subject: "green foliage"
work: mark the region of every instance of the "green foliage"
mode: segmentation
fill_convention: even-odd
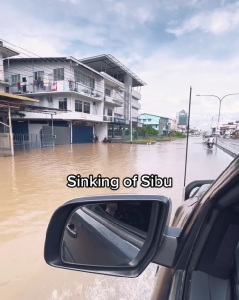
[[[146,125],[148,126],[145,126],[141,128],[138,129],[138,133],[148,133],[150,135],[154,135],[158,134],[158,131],[154,129],[151,125]]]
[[[180,138],[186,138],[186,135],[180,132],[175,132],[171,134],[171,137]]]

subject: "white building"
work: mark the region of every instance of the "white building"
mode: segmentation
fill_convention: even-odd
[[[21,121],[17,117],[13,121],[13,130],[18,133],[23,133],[38,134],[43,129],[49,132],[52,120],[54,124],[54,130],[57,131],[58,144],[91,142],[94,131],[98,136],[101,141],[105,135],[111,138],[121,140],[124,134],[125,129],[129,128],[130,112],[132,113],[133,127],[137,127],[141,96],[139,90],[140,87],[146,84],[119,62],[112,55],[102,55],[96,57],[80,60],[70,57],[26,58],[13,58],[4,60],[4,78],[10,82],[10,87],[5,89],[8,92],[16,94],[23,94],[29,97],[36,98],[40,100],[36,105],[63,110],[67,110],[67,112],[48,115],[42,113],[28,112],[24,112],[25,116]],[[132,110],[130,110],[130,102],[132,106]],[[138,92],[134,89],[138,87]]]
[[[177,129],[177,120],[175,119],[171,119],[169,120],[170,126],[171,131],[177,131],[178,127]]]
[[[7,79],[5,79],[4,72],[3,61],[4,59],[18,55],[20,53],[18,53],[13,50],[9,48],[4,46],[2,42],[0,40],[0,92],[4,92],[6,87],[10,86],[9,85],[9,83]]]

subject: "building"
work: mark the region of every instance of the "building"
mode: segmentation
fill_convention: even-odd
[[[153,128],[159,132],[159,134],[166,134],[171,131],[171,123],[169,118],[161,117],[161,116],[144,113],[140,115],[139,122],[142,122],[144,127],[145,126],[149,125]]]
[[[177,131],[178,130],[177,125],[177,120],[175,119],[171,119],[169,120],[171,131]]]
[[[103,75],[105,82],[105,108],[104,115],[107,115],[109,121],[108,126],[108,136],[112,138],[120,137],[123,131],[129,129],[131,116],[132,116],[132,128],[134,129],[144,126],[138,122],[139,115],[139,111],[141,108],[140,99],[141,101],[141,87],[147,85],[140,78],[125,66],[119,62],[116,58],[111,55],[101,55],[83,59],[80,59],[81,62],[99,72]],[[123,105],[116,106],[114,110],[114,118],[112,118],[112,101],[120,101],[113,98],[115,94],[123,101]],[[115,91],[115,86],[112,80],[118,84]],[[130,111],[130,105],[132,108]]]
[[[116,140],[122,140],[125,130],[130,128],[130,102],[132,106],[132,113],[133,127],[141,126],[137,121],[139,113],[141,96],[139,88],[146,84],[135,75],[135,74],[120,63],[112,55],[102,55],[100,56],[79,60],[72,57],[19,58],[4,59],[4,69],[5,77],[9,81],[10,85],[6,91],[11,93],[39,99],[39,103],[35,103],[40,107],[47,107],[55,109],[68,111],[64,113],[49,114],[30,112],[25,112],[25,117],[21,121],[21,127],[19,124],[19,117],[13,118],[13,129],[19,133],[38,134],[43,128],[50,127],[53,121],[54,131],[57,131],[56,144],[81,143],[92,142],[93,133],[97,134],[101,141],[105,135]]]
[[[176,120],[177,118],[177,128],[182,131],[185,131],[187,129],[188,121],[188,114],[183,110],[181,110],[177,115]]]
[[[9,83],[8,79],[5,78],[4,73],[3,60],[7,58],[9,58],[20,54],[9,48],[4,46],[3,44],[4,43],[0,41],[0,92],[4,92],[6,87],[10,86],[9,85]]]

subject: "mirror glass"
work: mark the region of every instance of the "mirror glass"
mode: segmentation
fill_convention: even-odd
[[[129,201],[103,202],[80,206],[71,216],[66,225],[61,246],[61,257],[64,262],[83,265],[106,266],[112,267],[129,265],[137,256],[144,245],[146,241],[151,219],[153,201]]]

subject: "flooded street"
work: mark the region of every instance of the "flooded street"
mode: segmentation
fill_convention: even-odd
[[[0,185],[1,189],[0,226],[0,263],[1,267],[0,282],[0,289],[1,299],[7,300],[60,299],[113,299],[146,299],[152,284],[154,266],[149,266],[148,270],[137,279],[122,279],[99,276],[53,268],[45,263],[43,256],[46,229],[51,216],[57,207],[70,199],[87,195],[115,193],[140,193],[161,194],[171,197],[173,204],[173,213],[182,200],[182,195],[185,155],[186,139],[170,142],[162,142],[151,146],[143,145],[113,144],[104,145],[100,144],[70,145],[19,153],[14,158],[0,157]],[[87,177],[91,174],[112,177],[118,176],[121,180],[128,176],[148,174],[157,174],[162,177],[173,177],[173,189],[141,188],[138,183],[138,188],[125,189],[122,185],[118,191],[111,191],[110,189],[68,188],[66,179],[69,174],[80,174]],[[187,183],[197,179],[215,179],[225,168],[233,159],[220,150],[215,148],[208,152],[206,146],[202,144],[202,138],[190,138],[189,145]],[[94,281],[98,278],[104,281]]]

